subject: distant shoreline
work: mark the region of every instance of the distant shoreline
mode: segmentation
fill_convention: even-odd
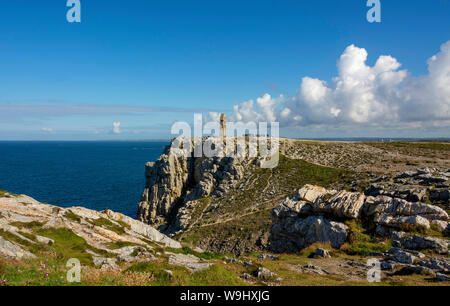
[[[300,138],[280,137],[280,138],[296,140],[303,141],[326,141],[349,142],[397,142],[401,141],[408,142],[435,142],[450,143],[450,137],[424,138],[394,138],[372,137],[347,137],[313,138]],[[135,140],[130,139],[126,140],[0,140],[0,143],[27,143],[25,142],[32,143],[32,142],[37,143],[93,143],[97,142],[101,143],[108,142],[140,142],[163,143],[170,143],[172,139],[139,139]]]

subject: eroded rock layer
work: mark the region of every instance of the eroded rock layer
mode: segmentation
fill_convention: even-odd
[[[347,241],[348,227],[344,224],[345,220],[356,219],[363,219],[373,221],[377,226],[376,232],[380,235],[389,235],[406,227],[411,226],[429,229],[432,224],[436,224],[438,229],[443,232],[449,231],[449,217],[445,210],[437,206],[418,202],[411,202],[401,199],[384,196],[368,197],[361,193],[354,192],[330,190],[317,186],[306,185],[295,195],[286,199],[272,211],[271,246],[272,250],[280,252],[301,250],[316,242],[330,243],[332,247],[339,248]],[[427,238],[423,241],[411,238],[410,245],[423,245],[435,242],[434,238]]]

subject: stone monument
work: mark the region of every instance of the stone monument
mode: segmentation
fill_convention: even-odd
[[[221,137],[226,137],[226,115],[222,113],[220,116],[220,125],[221,129],[220,134]]]

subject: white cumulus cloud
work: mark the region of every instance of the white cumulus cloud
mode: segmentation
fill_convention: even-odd
[[[309,77],[304,77],[295,95],[287,98],[283,96],[274,99],[269,93],[255,100],[246,101],[234,106],[233,119],[237,121],[279,121],[282,126],[300,127],[323,126],[369,127],[388,128],[433,126],[441,127],[450,126],[450,41],[441,46],[440,52],[428,59],[428,74],[420,77],[414,77],[406,70],[401,68],[400,62],[391,56],[387,55],[380,56],[372,67],[367,64],[368,53],[365,49],[352,45],[347,47],[337,62],[338,74],[330,84],[320,79]]]

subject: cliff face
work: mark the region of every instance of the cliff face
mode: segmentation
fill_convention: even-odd
[[[240,159],[232,157],[194,157],[194,146],[191,139],[191,150],[187,156],[178,156],[170,146],[166,147],[163,153],[157,161],[147,163],[145,172],[146,178],[145,188],[138,206],[137,219],[148,224],[158,227],[161,231],[172,234],[188,228],[195,222],[195,215],[201,213],[205,202],[210,197],[220,197],[233,187],[244,178],[245,169],[256,160],[249,158]],[[182,147],[181,143],[178,148]]]

